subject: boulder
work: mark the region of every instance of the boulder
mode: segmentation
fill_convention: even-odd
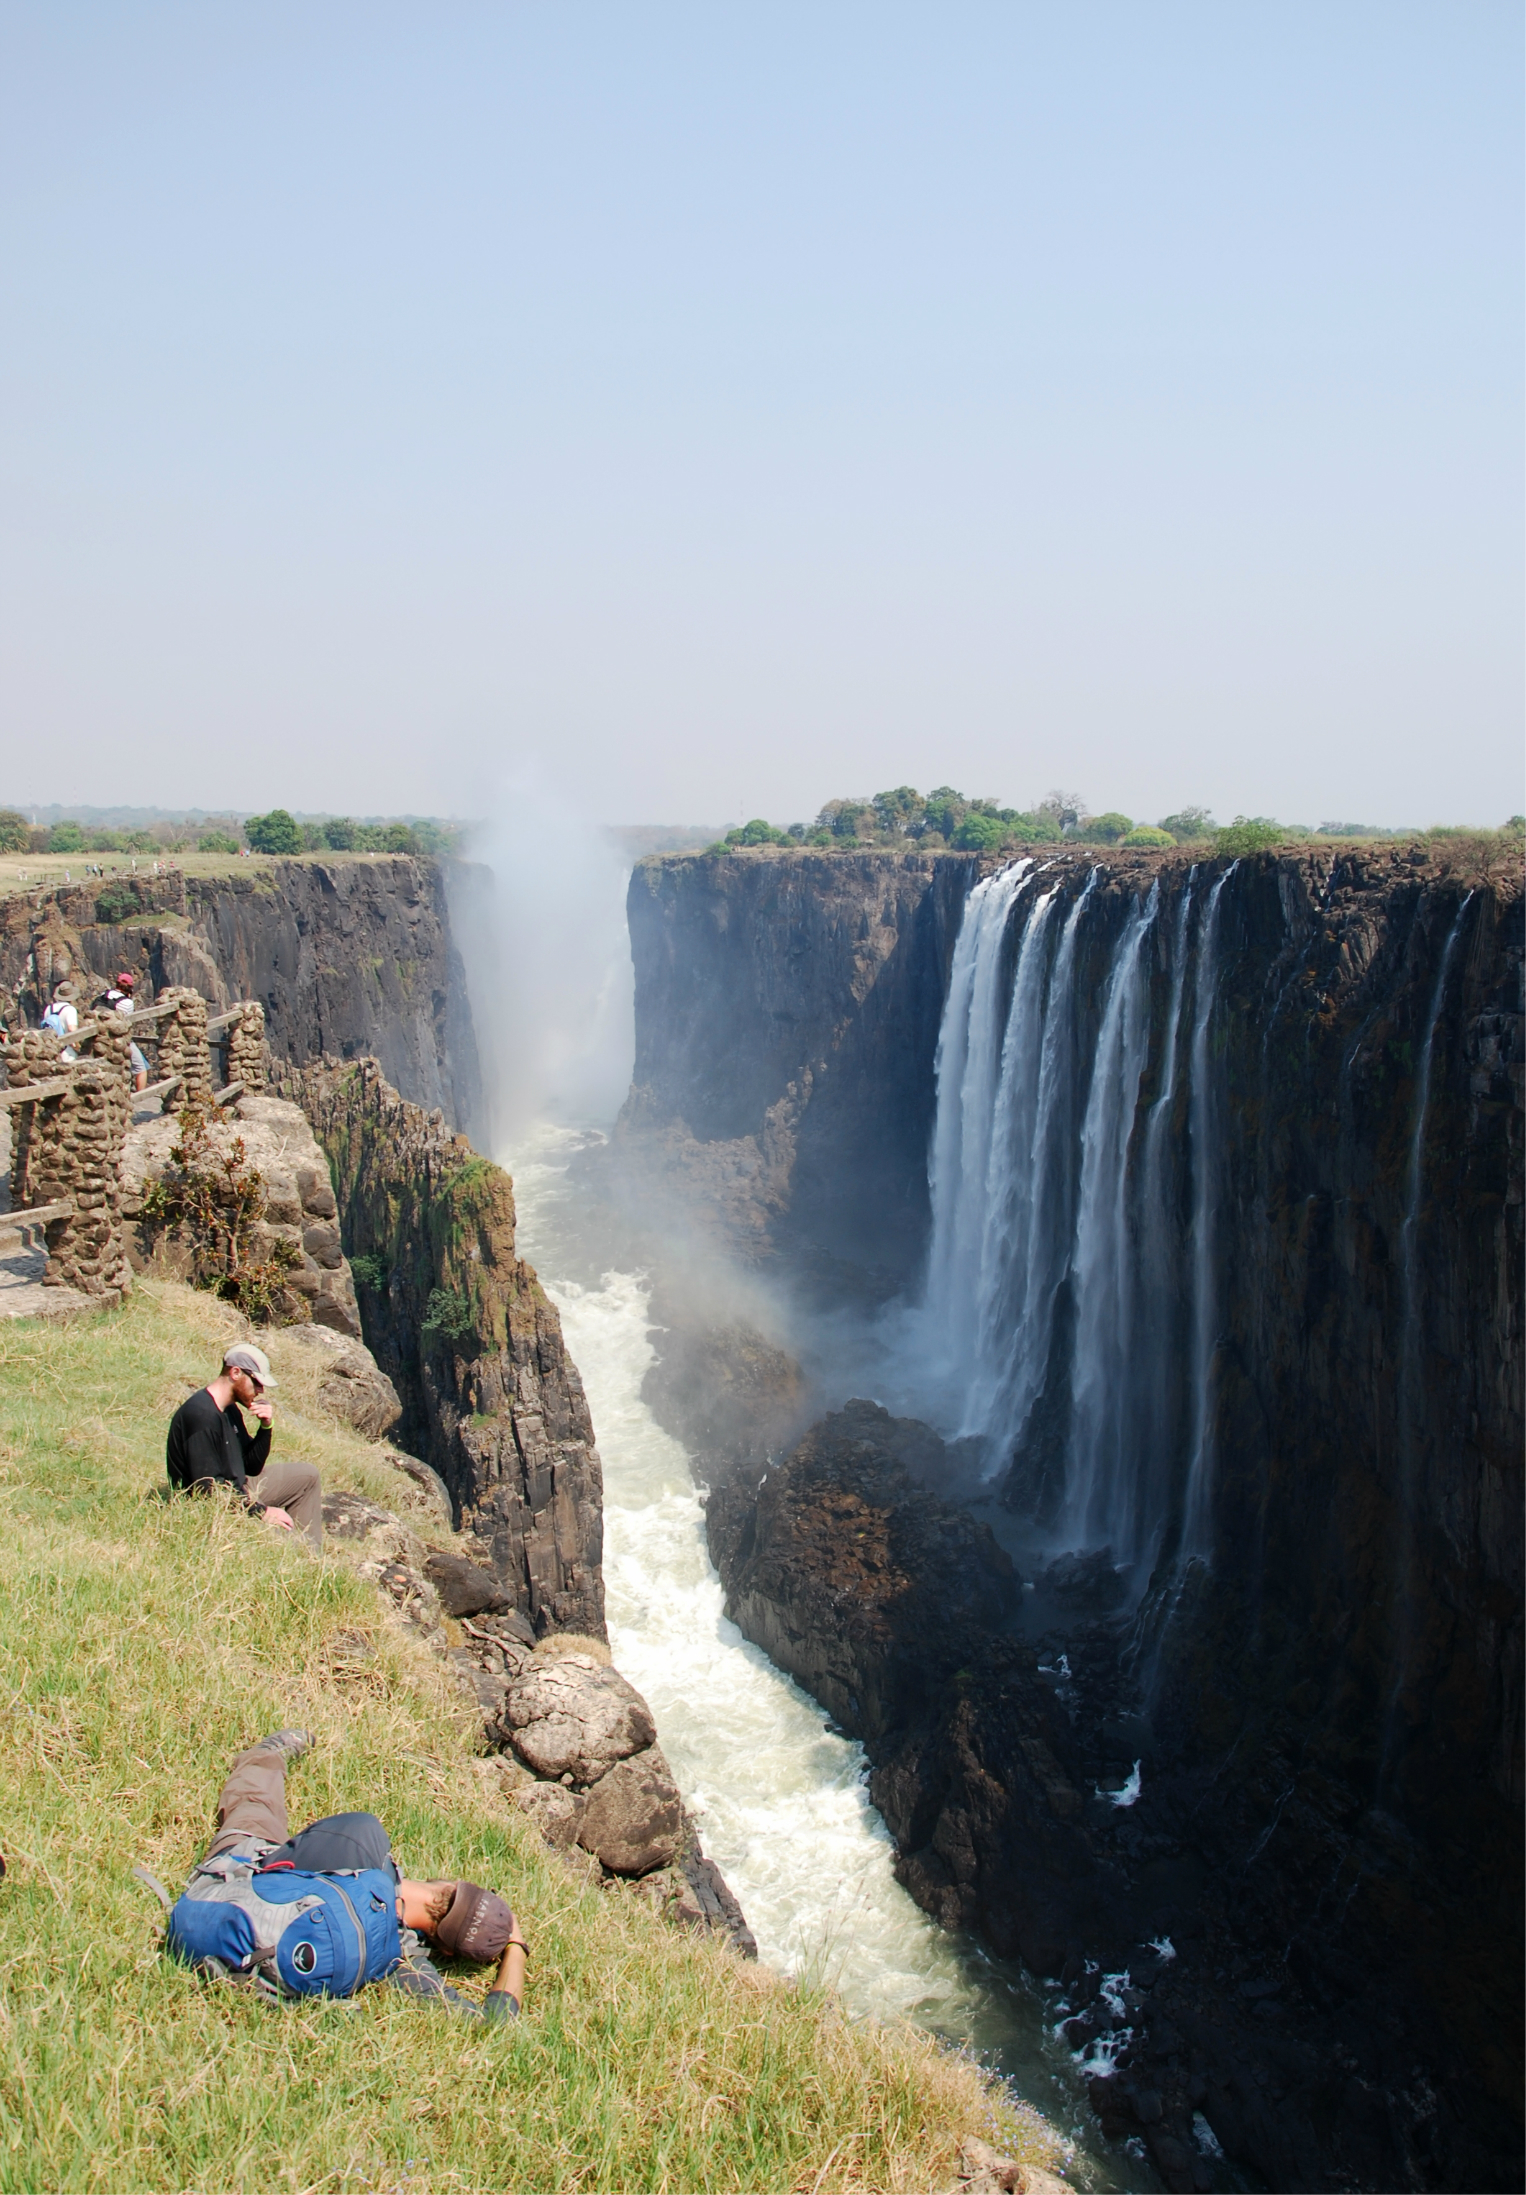
[[[652,1746],[656,1733],[651,1713],[641,1696],[611,1667],[602,1667],[588,1655],[572,1655],[548,1663],[535,1656],[509,1694],[505,1711],[514,1749],[538,1775],[555,1779],[570,1774],[574,1782],[586,1786],[599,1781],[616,1763]]]
[[[683,1840],[683,1812],[680,1794],[660,1748],[655,1746],[616,1763],[590,1790],[576,1839],[612,1873],[639,1877],[672,1861]]]
[[[556,1783],[534,1782],[514,1793],[515,1804],[538,1826],[547,1843],[560,1850],[569,1850],[578,1840],[586,1804],[583,1797]]]
[[[424,1571],[437,1591],[444,1613],[456,1618],[507,1611],[512,1605],[511,1597],[499,1579],[462,1557],[431,1547],[425,1558]]]
[[[366,1348],[355,1343],[334,1358],[319,1382],[318,1399],[331,1414],[347,1423],[368,1439],[379,1440],[402,1416],[402,1406],[394,1386]]]

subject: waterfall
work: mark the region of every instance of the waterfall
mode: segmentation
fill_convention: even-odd
[[[1214,1246],[1217,1141],[1210,1059],[1209,1032],[1217,985],[1218,916],[1222,893],[1237,863],[1214,883],[1208,899],[1197,966],[1197,993],[1191,1055],[1190,1140],[1193,1183],[1192,1246],[1193,1302],[1191,1385],[1193,1413],[1192,1444],[1188,1469],[1184,1537],[1185,1552],[1205,1558],[1210,1554],[1213,1447],[1211,1393],[1214,1318],[1217,1298]]]
[[[972,893],[958,940],[938,1052],[937,1107],[929,1170],[934,1226],[920,1317],[925,1410],[947,1433],[980,1442],[988,1478],[1059,1545],[1112,1547],[1116,1560],[1147,1564],[1187,1515],[1196,1552],[1206,1533],[1212,1462],[1208,1387],[1219,1288],[1214,1247],[1218,1115],[1211,1024],[1218,986],[1219,905],[1231,868],[1202,897],[1195,865],[1181,880],[1157,876],[1146,893],[1123,893],[1095,867],[1086,877],[1023,863],[982,882]]]

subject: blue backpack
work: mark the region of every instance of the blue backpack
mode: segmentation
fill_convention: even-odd
[[[319,1874],[283,1868],[263,1870],[250,1858],[224,1855],[203,1862],[170,1912],[165,1944],[171,1955],[196,1968],[230,1978],[248,1977],[281,1995],[347,1997],[391,1972],[402,1957],[395,1882],[389,1871],[361,1870]]]

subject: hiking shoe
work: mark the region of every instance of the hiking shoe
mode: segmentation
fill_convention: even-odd
[[[292,1759],[297,1758],[313,1747],[316,1741],[312,1733],[299,1729],[283,1729],[258,1740],[258,1748],[278,1749]]]

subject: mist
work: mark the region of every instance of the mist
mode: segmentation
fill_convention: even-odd
[[[473,832],[466,861],[447,865],[453,931],[465,970],[482,1071],[481,1115],[473,1124],[475,1139],[501,1160],[537,1120],[608,1129],[629,1087],[633,1054],[633,976],[626,928],[625,891],[631,863],[599,828],[545,787],[518,778],[497,787],[488,802],[491,820]]]

